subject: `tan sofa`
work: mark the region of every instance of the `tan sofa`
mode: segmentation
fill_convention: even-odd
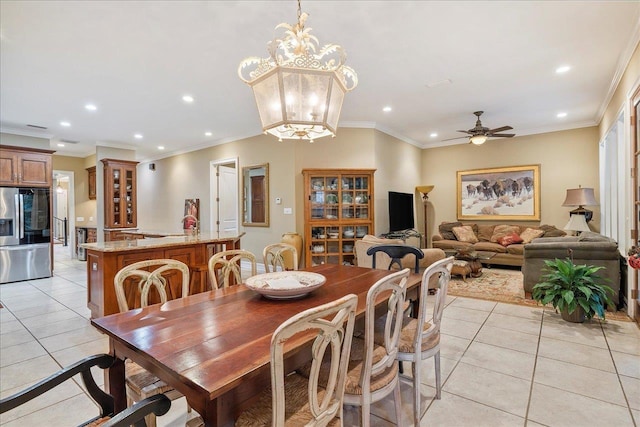
[[[542,234],[538,237],[544,238],[545,236],[558,237],[567,235],[563,231],[559,230],[553,226],[547,225],[538,226],[510,224],[491,225],[468,223],[453,222],[451,223],[442,223],[439,227],[439,234],[434,235],[432,239],[433,247],[449,252],[457,251],[461,249],[477,251],[483,252],[491,257],[484,259],[480,258],[479,261],[486,265],[497,265],[522,266],[524,261],[524,247],[527,242],[504,245],[491,240],[500,228],[496,229],[496,227],[513,227],[519,236],[529,228],[535,230],[541,230]],[[477,242],[473,243],[458,240],[452,230],[455,227],[464,226],[462,225],[471,226]]]
[[[419,238],[403,240],[401,239],[391,239],[381,238],[371,235],[365,235],[362,239],[355,242],[356,265],[360,267],[372,268],[373,257],[367,254],[367,250],[373,246],[385,244],[407,244],[418,247],[420,240]],[[421,249],[424,253],[424,258],[420,260],[419,266],[422,271],[435,262],[445,258],[446,256],[443,250],[435,248],[436,249]],[[386,253],[378,252],[376,255],[376,268],[381,269],[387,269],[391,261],[390,257]],[[415,255],[410,254],[401,259],[403,268],[409,268],[413,271],[415,264]],[[432,288],[431,283],[429,288]]]

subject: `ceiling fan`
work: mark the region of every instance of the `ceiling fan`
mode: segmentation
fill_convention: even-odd
[[[478,145],[482,144],[490,137],[501,137],[510,138],[516,135],[514,134],[499,133],[501,132],[513,129],[511,126],[503,126],[498,128],[492,129],[482,126],[480,118],[484,111],[477,111],[472,113],[478,117],[474,128],[467,130],[458,130],[458,132],[462,132],[470,135],[469,142]],[[462,137],[446,139],[445,141],[462,138]]]

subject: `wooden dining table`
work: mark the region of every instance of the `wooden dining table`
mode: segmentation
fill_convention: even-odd
[[[365,310],[367,291],[375,282],[389,274],[389,271],[350,266],[326,264],[306,269],[326,276],[326,284],[301,298],[288,300],[270,300],[242,285],[197,294],[163,303],[91,320],[92,324],[109,337],[110,351],[117,361],[105,373],[105,385],[109,393],[115,397],[116,413],[126,407],[124,359],[132,360],[183,394],[191,407],[201,415],[206,426],[232,426],[238,414],[252,404],[252,399],[270,385],[270,342],[273,333],[278,326],[293,315],[352,293],[358,296],[357,316],[363,318]],[[312,337],[285,354],[285,365],[292,370],[311,359],[309,348]],[[420,274],[411,274],[408,283],[409,293],[417,294],[421,279]]]

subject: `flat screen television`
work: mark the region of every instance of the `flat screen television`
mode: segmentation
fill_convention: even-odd
[[[389,191],[388,195],[389,211],[389,220],[390,232],[395,232],[414,228],[414,223],[413,194]]]

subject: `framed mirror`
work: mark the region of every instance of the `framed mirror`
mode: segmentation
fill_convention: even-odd
[[[269,227],[269,163],[259,165],[244,167],[242,171],[243,181],[243,226]]]

